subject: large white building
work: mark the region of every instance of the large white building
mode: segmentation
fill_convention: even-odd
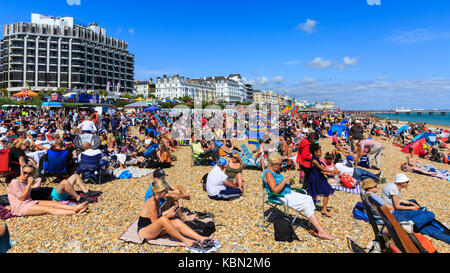
[[[216,77],[211,77],[205,78],[206,81],[211,83],[215,85],[216,95],[216,99],[221,101],[228,102],[244,102],[245,98],[245,85],[241,85],[239,82],[227,77],[221,76]]]
[[[164,75],[162,78],[158,77],[156,83],[156,97],[161,99],[168,98],[173,99],[185,97],[189,97],[194,100],[205,101],[215,101],[216,90],[214,84],[203,79],[193,79],[182,77],[175,75],[171,77]]]
[[[151,94],[155,95],[155,85],[153,82],[152,78],[151,77],[149,81],[136,81],[134,85],[134,90],[133,92],[134,96],[140,96],[146,99],[150,97],[148,96]]]
[[[3,26],[3,38],[0,45],[0,88],[6,88],[10,91],[16,91],[24,88],[54,90],[60,88],[93,90],[106,89],[109,85],[113,91],[118,89],[123,92],[132,92],[134,81],[134,55],[130,54],[126,42],[106,35],[106,30],[93,23],[88,26],[74,24],[74,19],[70,17],[56,18],[33,13],[30,23],[19,22]]]

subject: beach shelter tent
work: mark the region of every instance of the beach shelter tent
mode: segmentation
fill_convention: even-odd
[[[443,142],[447,142],[450,136],[450,132],[449,130],[445,130],[441,135],[441,139]]]
[[[333,134],[335,131],[338,132],[338,137],[340,137],[345,129],[346,131],[345,135],[348,139],[349,133],[349,128],[347,126],[343,125],[332,125],[331,129],[330,130],[329,129],[327,133],[329,136],[333,136]]]
[[[403,132],[403,131],[407,131],[408,130],[410,126],[409,125],[405,125],[407,126],[404,126],[398,129],[397,134],[399,134]]]
[[[426,144],[426,139],[424,138],[422,138],[412,142],[406,146],[401,150],[402,152],[408,154],[409,152],[409,148],[413,148],[414,152],[414,154],[420,157],[422,157],[426,155],[426,153],[423,147],[424,144]]]
[[[412,142],[416,141],[422,138],[426,138],[428,134],[429,133],[425,132],[423,133],[422,133],[418,135],[417,135],[413,138]]]
[[[437,135],[433,133],[428,133],[427,137],[426,137],[428,144],[433,145],[435,145],[437,140]]]
[[[144,109],[145,112],[154,112],[160,110],[160,108],[156,107],[158,106],[152,105],[149,107]]]
[[[344,125],[348,123],[348,120],[345,119],[341,121],[340,125]]]

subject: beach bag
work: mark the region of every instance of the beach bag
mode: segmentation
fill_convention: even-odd
[[[356,186],[356,179],[349,175],[344,173],[341,177],[341,182],[345,188],[352,189]]]
[[[10,204],[9,200],[7,195],[4,195],[0,196],[0,205],[5,206],[9,206]]]
[[[275,229],[274,236],[276,241],[287,242],[291,242],[295,240],[299,240],[298,236],[295,233],[290,220],[286,217],[276,219],[273,224],[274,224],[274,231]]]
[[[368,156],[362,156],[359,163],[359,166],[366,168],[369,168],[369,163]]]
[[[364,204],[361,202],[357,202],[355,206],[352,211],[353,216],[355,219],[362,220],[366,222],[369,222],[369,219],[367,213],[366,215]]]
[[[120,179],[128,179],[132,178],[132,173],[128,170],[126,170],[122,172],[118,177]]]
[[[198,220],[194,220],[192,221],[185,221],[184,223],[197,233],[203,236],[207,237],[214,233],[216,231],[215,224],[213,221],[207,222],[206,223]]]

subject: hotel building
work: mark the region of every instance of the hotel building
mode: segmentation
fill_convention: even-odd
[[[74,19],[70,17],[57,18],[36,14],[32,14],[30,23],[19,22],[3,26],[3,36],[0,47],[0,88],[6,88],[10,91],[16,91],[26,88],[37,90],[55,90],[59,88],[92,90],[107,89],[107,85],[111,87],[110,91],[133,92],[134,76],[134,55],[129,53],[127,42],[106,35],[106,30],[93,23],[88,26],[74,24]]]

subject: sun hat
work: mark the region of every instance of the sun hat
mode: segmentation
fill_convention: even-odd
[[[365,190],[376,187],[378,185],[374,180],[370,178],[366,178],[366,179],[362,181],[362,189]]]
[[[219,166],[223,166],[227,165],[228,162],[227,161],[225,158],[221,158],[217,161],[217,165]]]
[[[397,174],[396,176],[395,183],[404,183],[409,182],[409,178],[404,174],[400,173],[402,174]]]

